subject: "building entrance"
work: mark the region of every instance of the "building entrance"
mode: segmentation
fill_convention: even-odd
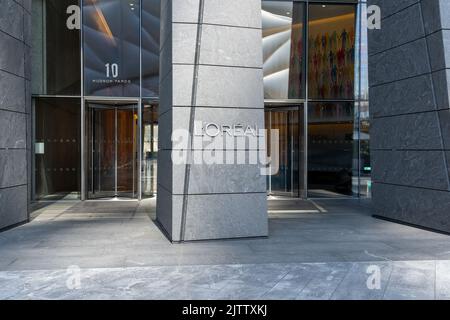
[[[88,199],[111,198],[117,197],[132,198],[138,198],[138,177],[139,157],[138,150],[139,146],[138,117],[138,108],[136,104],[112,105],[93,103],[87,103],[86,115],[87,151],[88,172],[87,181],[87,191]]]
[[[282,106],[274,106],[266,107],[266,124],[271,134],[276,129],[279,135],[279,169],[277,174],[268,177],[268,191],[269,195],[296,197],[306,198],[304,158],[305,156],[305,146],[304,139],[305,137],[304,114],[303,104],[298,105]]]

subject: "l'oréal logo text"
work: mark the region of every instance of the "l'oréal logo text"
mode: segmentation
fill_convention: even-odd
[[[194,124],[194,136],[201,136],[216,137],[221,136],[238,137],[242,137],[249,136],[258,137],[259,129],[257,125],[244,125],[240,124],[226,125],[220,125],[216,123],[208,122],[210,123],[204,123],[197,120]]]
[[[173,129],[171,137],[171,144],[169,145],[162,140],[162,149],[172,149],[171,153],[172,163],[176,165],[243,165],[258,166],[261,171],[261,175],[276,175],[279,170],[279,131],[275,129],[270,130],[270,135],[266,129],[261,129],[256,125],[231,124],[221,125],[211,122],[206,122],[196,121],[192,132],[184,128]]]

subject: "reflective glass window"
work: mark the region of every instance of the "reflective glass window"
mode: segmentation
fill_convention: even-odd
[[[262,5],[263,51],[264,91],[265,99],[295,99],[304,97],[304,4],[299,2],[269,1],[264,1]]]
[[[139,88],[140,84],[140,25],[139,0],[133,0],[123,1],[119,0],[84,0],[83,5],[84,62],[85,84],[85,95],[92,96],[138,97],[140,92]]]
[[[346,102],[339,103],[310,103],[308,107],[308,193],[309,197],[335,197],[341,195],[346,195],[351,196],[353,193],[353,185],[358,185],[357,175],[354,179],[354,165],[358,163],[358,146],[355,139],[354,114],[354,103]]]
[[[32,94],[59,95],[81,95],[80,42],[80,11],[77,0],[33,0],[32,5],[32,28],[33,32],[32,45]]]
[[[158,104],[147,102],[143,103],[142,118],[142,196],[145,198],[151,197],[155,195],[157,190],[157,178],[158,156]]]
[[[148,0],[142,2],[142,95],[145,97],[157,97],[159,94],[159,62],[160,40],[160,0]]]
[[[347,5],[311,4],[309,7],[308,36],[308,84],[309,98],[314,99],[354,99],[355,61],[355,5]]]
[[[35,198],[39,200],[70,199],[78,199],[80,195],[80,110],[80,98],[39,98],[35,100],[35,113],[34,166],[35,170],[34,175],[34,190]]]

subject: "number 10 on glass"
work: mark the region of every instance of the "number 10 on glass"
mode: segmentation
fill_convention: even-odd
[[[106,73],[106,77],[109,78],[117,78],[119,75],[119,70],[117,62],[112,64],[108,63],[106,65],[105,63]]]

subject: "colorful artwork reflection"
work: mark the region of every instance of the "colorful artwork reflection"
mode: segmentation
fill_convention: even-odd
[[[353,99],[354,95],[354,85],[355,47],[354,14],[346,14],[348,15],[333,18],[310,22],[310,28],[308,56],[309,70],[308,74],[309,86],[309,96],[313,99]]]
[[[303,37],[304,30],[303,26],[304,12],[302,3],[294,3],[293,10],[291,40],[290,58],[289,79],[289,83],[288,98],[293,99],[300,98],[304,97],[303,88],[303,71],[304,67],[303,56],[304,56],[303,52],[304,48]]]

